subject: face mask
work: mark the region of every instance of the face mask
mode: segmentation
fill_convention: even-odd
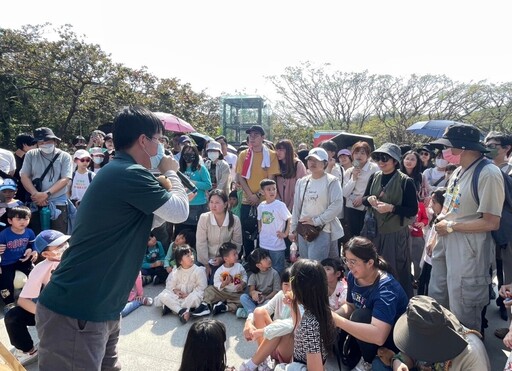
[[[219,157],[220,156],[219,152],[215,151],[209,151],[208,154],[208,158],[212,161],[216,161]]]
[[[96,164],[101,164],[103,162],[103,158],[101,157],[95,157],[97,156],[93,157],[93,162]]]
[[[67,249],[69,247],[69,243],[66,242],[61,248],[52,251],[54,255],[53,259],[58,260],[60,261],[63,254]]]
[[[43,145],[39,145],[39,148],[43,153],[48,154],[53,153],[55,149],[55,145],[53,144],[41,144]]]
[[[160,143],[159,142],[157,150],[157,154],[154,156],[150,156],[151,166],[152,169],[157,169],[161,161],[164,156],[164,148],[162,144]]]
[[[444,159],[438,158],[440,159],[436,159],[435,162],[436,166],[440,168],[444,168],[449,164],[448,161],[443,158]]]
[[[192,153],[185,153],[182,155],[185,162],[187,163],[191,163],[195,161],[196,157],[196,155]]]
[[[493,148],[493,149],[488,148],[489,152],[485,154],[485,156],[491,159],[493,159],[498,156],[498,150],[497,148]]]
[[[452,153],[452,149],[451,148],[447,148],[442,151],[443,155],[443,158],[449,162],[450,163],[455,165],[459,165],[460,164],[460,160],[461,154],[457,155],[453,155]]]

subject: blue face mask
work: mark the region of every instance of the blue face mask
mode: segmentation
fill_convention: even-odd
[[[164,153],[164,148],[162,144],[160,142],[158,145],[157,154],[154,156],[150,156],[151,166],[152,169],[157,169],[161,161],[165,154]]]

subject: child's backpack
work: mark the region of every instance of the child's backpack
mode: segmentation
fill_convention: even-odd
[[[502,175],[504,183],[504,190],[505,196],[500,223],[499,229],[491,232],[495,241],[498,246],[506,245],[510,242],[512,242],[512,177],[502,171],[500,171]],[[485,158],[478,163],[473,174],[472,181],[472,190],[473,196],[477,204],[479,205],[478,187],[478,180],[481,172],[484,167],[493,163],[489,160]]]
[[[87,170],[88,177],[89,181],[89,185],[92,181],[92,171],[88,169]],[[75,177],[76,171],[77,170],[75,170],[72,175],[72,183],[71,183],[72,185]]]

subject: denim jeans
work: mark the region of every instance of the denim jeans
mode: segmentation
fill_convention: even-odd
[[[127,303],[121,312],[121,316],[124,317],[126,316],[141,306],[142,304],[140,301],[136,300],[132,301]]]
[[[249,294],[244,293],[244,294],[241,295],[240,300],[241,303],[244,308],[247,312],[248,314],[253,313],[256,308],[258,305],[258,303],[254,302]]]
[[[281,275],[285,268],[285,250],[278,251],[274,251],[265,249],[261,249],[266,251],[269,255],[272,261],[272,268],[274,269]]]

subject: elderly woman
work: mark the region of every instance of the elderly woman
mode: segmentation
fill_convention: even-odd
[[[226,242],[231,242],[235,244],[240,251],[242,243],[242,237],[241,226],[239,218],[228,210],[228,197],[224,191],[217,189],[210,192],[208,200],[209,211],[201,215],[197,226],[196,241],[197,260],[206,267],[207,277],[213,279],[213,275],[218,266],[222,264],[222,258],[218,258],[218,250],[221,245]]]
[[[401,158],[401,150],[396,144],[386,143],[372,153],[372,158],[381,169],[370,177],[363,199],[363,204],[368,207],[367,213],[374,216],[378,228],[373,240],[378,252],[391,266],[397,272],[396,276],[409,297],[413,296],[412,283],[410,277],[411,272],[410,243],[410,233],[409,228],[418,212],[418,204],[416,190],[413,180],[397,169]],[[365,225],[361,233],[365,234]],[[367,217],[365,223],[370,222]]]
[[[340,335],[342,338],[348,334],[353,336],[347,340],[353,353],[351,358],[352,364],[346,365],[353,369],[360,370],[371,369],[370,365],[374,361],[379,347],[384,346],[395,351],[399,351],[392,340],[393,328],[398,319],[406,310],[408,298],[400,285],[391,274],[392,268],[380,257],[371,241],[363,237],[354,237],[348,242],[344,251],[344,261],[349,270],[347,278],[348,287],[347,300],[333,315],[336,326],[342,330]]]
[[[345,235],[338,217],[343,207],[342,192],[340,183],[337,177],[326,173],[327,164],[329,160],[329,156],[323,148],[312,148],[306,158],[310,174],[298,180],[296,184],[295,190],[290,239],[292,242],[298,240],[299,253],[301,257],[320,261],[328,257],[332,245],[337,244],[337,240]],[[308,226],[317,227],[318,235],[315,239],[303,233]],[[299,224],[305,224],[305,228]]]

